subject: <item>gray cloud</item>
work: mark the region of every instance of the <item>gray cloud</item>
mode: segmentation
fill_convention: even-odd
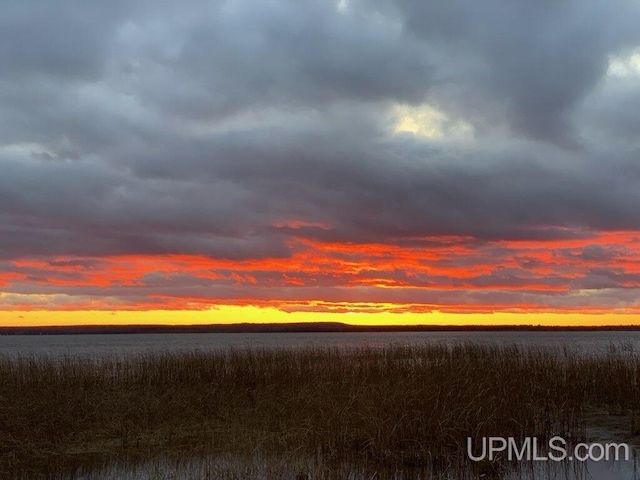
[[[474,95],[491,97],[490,110],[504,111],[511,129],[533,138],[552,141],[569,147],[579,142],[579,131],[575,128],[573,114],[575,109],[600,81],[607,70],[608,56],[637,45],[640,40],[637,25],[640,7],[632,1],[604,2],[597,0],[556,2],[552,1],[532,2],[501,0],[478,2],[471,0],[458,0],[450,2],[424,2],[417,0],[400,0],[392,3],[409,30],[430,42],[435,42],[451,57],[462,55],[466,63],[452,80],[463,85],[464,98],[453,98],[464,116],[465,103]]]
[[[171,2],[112,2],[101,5],[70,0],[7,2],[0,20],[0,259],[92,257],[133,254],[194,254],[233,260],[294,257],[303,241],[361,243],[439,248],[440,237],[461,236],[472,248],[504,241],[557,241],[593,237],[595,246],[571,254],[571,260],[611,262],[615,256],[595,243],[601,232],[640,230],[640,206],[636,106],[640,87],[640,71],[619,79],[606,75],[611,57],[628,54],[640,44],[640,7],[630,1],[513,2],[508,0],[435,2],[408,1],[348,2],[345,9],[322,1],[264,3],[242,0],[214,3],[191,0],[178,8]],[[425,103],[438,110],[447,127],[431,138],[394,133],[398,105],[418,107]],[[550,286],[570,285],[572,289],[622,287],[634,280],[615,270],[593,270],[569,284],[559,271],[540,281]],[[524,286],[541,260],[523,256],[519,268],[479,276],[457,287],[492,287],[507,282]],[[430,287],[446,278],[410,279]],[[328,289],[331,278],[304,279]],[[395,272],[393,279],[409,282],[408,272]],[[460,124],[469,126],[464,136],[453,135]]]
[[[126,19],[130,11],[129,2],[118,0],[107,3],[88,3],[78,0],[62,0],[51,2],[8,0],[3,3],[3,13],[0,19],[0,73],[3,78],[15,78],[19,80],[33,76],[48,75],[68,80],[99,80],[102,73],[102,66],[109,49],[109,44],[113,37],[115,28]]]

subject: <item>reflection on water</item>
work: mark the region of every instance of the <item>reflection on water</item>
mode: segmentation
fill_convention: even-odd
[[[312,458],[304,459],[244,458],[227,456],[223,457],[176,461],[161,459],[130,465],[114,464],[92,471],[80,470],[63,478],[87,480],[219,480],[379,480],[470,480],[475,479],[498,480],[631,480],[640,479],[638,457],[628,461],[572,462],[522,462],[511,467],[471,468],[450,466],[437,473],[417,468],[399,470],[374,468],[365,466],[343,465],[328,467],[318,463]]]
[[[12,357],[37,355],[93,357],[114,356],[135,356],[152,352],[211,351],[229,348],[328,347],[347,348],[367,346],[376,348],[396,344],[408,345],[474,343],[485,345],[520,345],[526,347],[547,347],[560,349],[568,345],[575,353],[606,354],[613,348],[623,352],[640,351],[640,331],[557,332],[539,331],[534,332],[345,332],[273,333],[194,333],[73,335],[0,335],[0,354]]]
[[[507,475],[501,478],[508,480],[610,480],[632,480],[639,479],[638,470],[638,460],[635,456],[628,461],[574,462],[538,462],[524,466],[519,470]]]

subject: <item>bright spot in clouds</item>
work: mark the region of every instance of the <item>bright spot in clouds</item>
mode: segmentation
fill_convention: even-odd
[[[623,56],[618,56],[614,55],[609,57],[608,75],[614,77],[623,77],[640,76],[640,51],[636,49],[633,53]]]
[[[393,109],[393,120],[392,131],[397,134],[404,133],[409,133],[427,139],[458,139],[473,136],[473,127],[468,123],[461,121],[452,121],[448,115],[441,111],[427,104],[422,104],[417,106],[405,105],[396,105]]]

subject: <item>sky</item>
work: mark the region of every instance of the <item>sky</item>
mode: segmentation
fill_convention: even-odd
[[[339,0],[215,0],[154,1],[3,0],[0,18],[0,325],[99,323],[205,323],[326,320],[353,323],[415,323],[640,324],[640,2],[636,0]]]

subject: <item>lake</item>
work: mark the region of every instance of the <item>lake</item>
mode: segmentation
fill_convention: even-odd
[[[142,334],[32,335],[0,335],[0,356],[12,358],[34,356],[93,358],[112,357],[133,357],[144,354],[189,351],[216,351],[228,349],[329,347],[344,349],[363,347],[380,348],[391,345],[404,345],[415,346],[427,344],[451,345],[469,342],[482,345],[513,346],[556,349],[560,351],[566,347],[577,353],[587,355],[627,354],[640,352],[640,332],[628,331],[589,331],[581,332],[523,331],[493,332],[342,332],[276,333],[176,333]],[[633,458],[628,461],[543,463],[526,466],[516,472],[507,472],[499,478],[505,480],[548,480],[555,479],[590,480],[639,479],[638,452],[634,449]],[[161,457],[155,461],[134,466],[108,466],[89,475],[79,474],[76,478],[103,480],[113,479],[142,480],[204,478],[202,472],[215,469],[216,465],[194,459],[176,468]],[[267,463],[257,464],[255,478],[293,478],[286,475],[279,477],[262,473]],[[355,480],[374,478],[369,474],[355,474],[349,476]],[[238,469],[246,472],[247,464],[237,460]],[[395,479],[410,478],[428,478],[396,475]],[[464,478],[476,478],[472,475]]]
[[[188,351],[192,350],[211,351],[232,348],[281,348],[326,347],[346,348],[367,347],[379,348],[389,345],[421,345],[433,343],[445,345],[468,342],[486,345],[518,345],[524,347],[569,348],[578,353],[598,355],[608,354],[613,349],[619,352],[640,352],[640,331],[588,331],[578,332],[558,331],[509,331],[501,332],[476,332],[315,332],[293,333],[184,333],[55,335],[0,335],[0,354],[11,357],[24,356],[68,356],[79,357],[132,356],[151,353]]]

